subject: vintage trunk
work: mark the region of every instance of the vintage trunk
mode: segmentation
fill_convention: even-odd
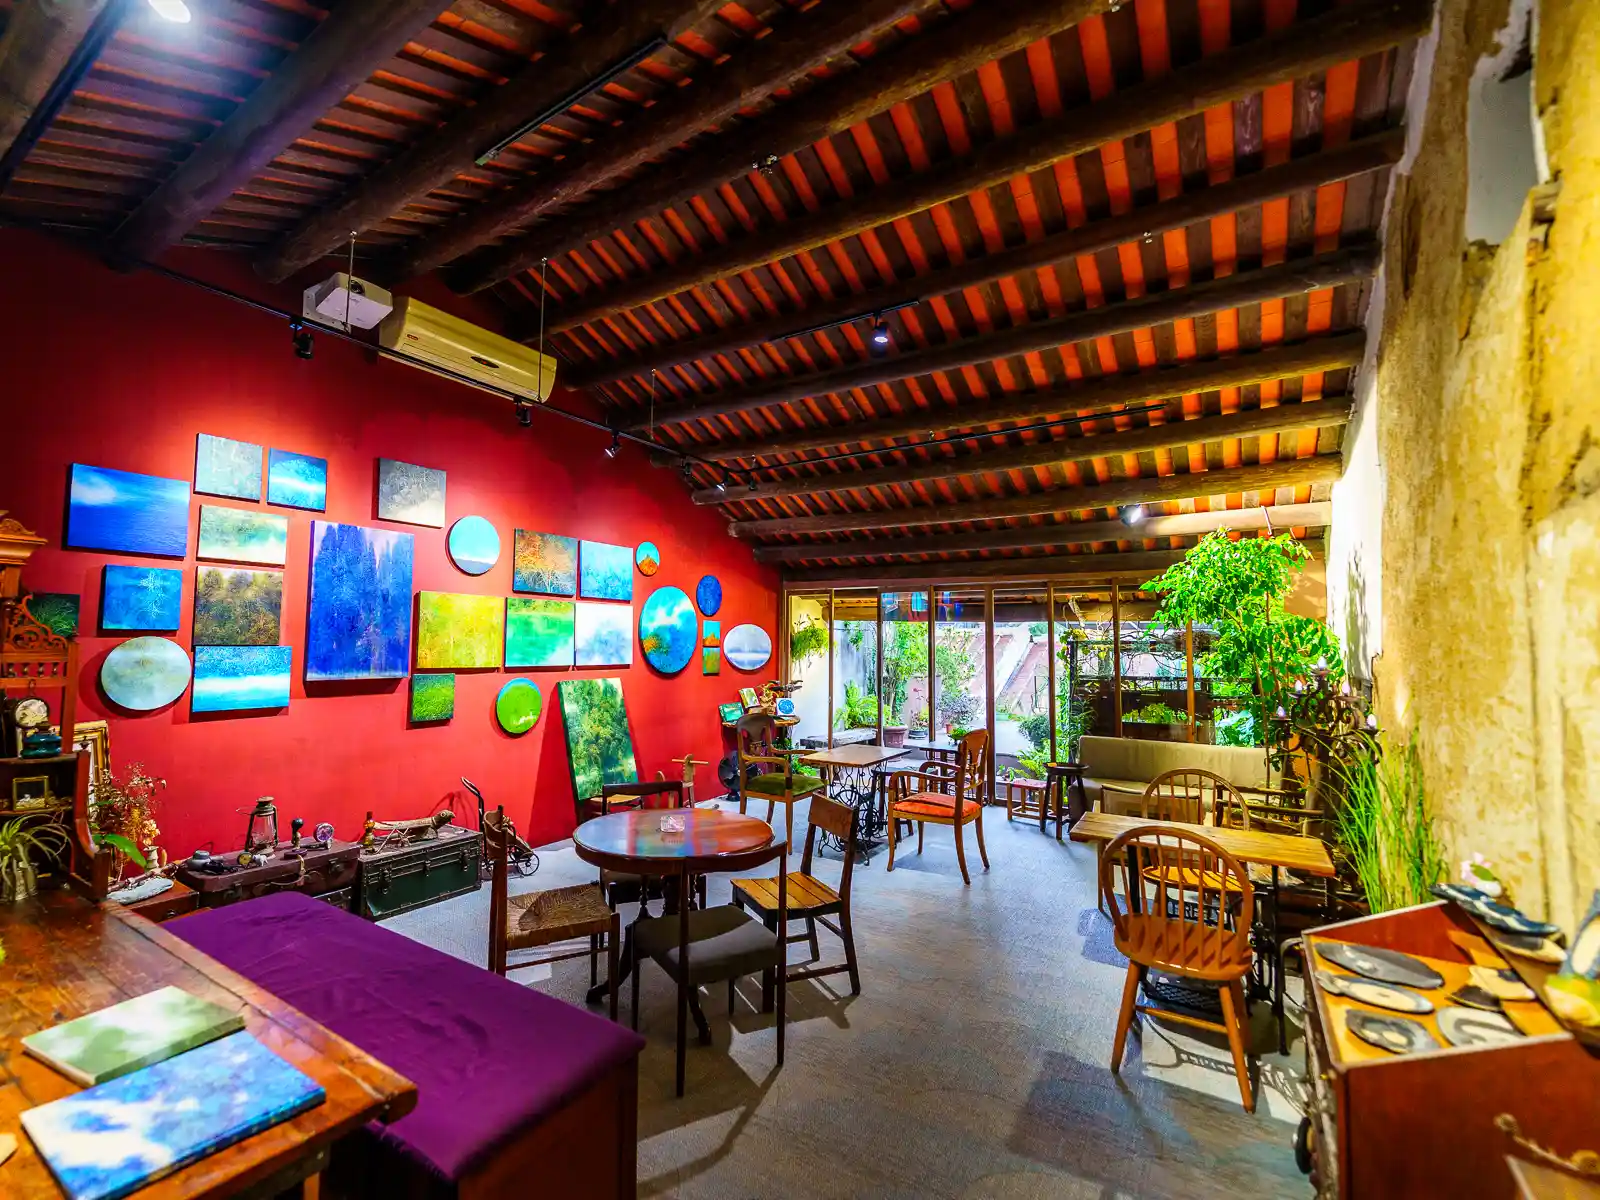
[[[377,921],[478,889],[481,885],[482,834],[448,825],[435,838],[396,849],[367,852],[362,855],[356,887],[356,913]]]

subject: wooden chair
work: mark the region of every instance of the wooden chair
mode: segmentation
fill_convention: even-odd
[[[1252,1112],[1255,1105],[1244,1042],[1244,999],[1242,981],[1251,969],[1250,931],[1254,910],[1254,892],[1240,861],[1201,833],[1141,825],[1118,836],[1106,848],[1100,860],[1099,887],[1113,922],[1115,946],[1129,961],[1111,1061],[1112,1072],[1119,1072],[1127,1034],[1136,1012],[1156,1012],[1171,1020],[1226,1033],[1244,1106]],[[1223,1018],[1221,1025],[1203,1018],[1138,1004],[1138,989],[1150,969],[1218,986]],[[1124,853],[1133,852],[1155,867],[1152,896],[1141,889],[1125,901],[1113,887],[1111,865]],[[1193,887],[1168,882],[1196,867]],[[1192,910],[1185,902],[1189,895],[1196,898]]]
[[[788,920],[806,919],[807,932],[786,936],[785,942],[809,942],[813,964],[821,957],[815,926],[820,923],[843,941],[846,959],[844,964],[788,971],[789,982],[848,972],[852,994],[859,995],[861,990],[851,919],[850,900],[854,859],[856,852],[856,813],[851,807],[821,795],[813,797],[808,813],[809,825],[799,872],[789,874],[783,885],[788,891]],[[733,879],[733,903],[743,910],[753,910],[771,930],[777,931],[780,881],[774,877]],[[838,891],[811,874],[814,850],[819,830],[833,835],[846,847]],[[837,926],[825,918],[836,915],[839,919]]]
[[[632,927],[634,952],[632,998],[633,1027],[637,1030],[639,1001],[639,959],[647,957],[657,962],[677,984],[677,1035],[676,1092],[684,1095],[687,1023],[691,992],[706,984],[727,980],[729,1012],[734,1009],[737,978],[759,973],[763,980],[763,1011],[771,1011],[771,998],[776,994],[777,1062],[780,1067],[784,1060],[786,940],[734,905],[694,908],[680,902],[674,915],[641,919]],[[725,869],[742,872],[778,859],[776,929],[786,929],[789,916],[787,897],[787,843],[780,843],[725,860]],[[679,875],[677,895],[684,896],[690,880]]]
[[[778,726],[775,718],[768,713],[754,712],[741,718],[736,728],[740,773],[740,813],[746,813],[748,801],[766,800],[769,806],[766,820],[771,821],[778,803],[786,808],[786,842],[793,843],[793,808],[796,801],[812,795],[824,787],[824,781],[819,777],[795,774],[793,762],[794,752],[778,746]]]
[[[607,905],[600,888],[594,883],[508,896],[507,869],[510,834],[502,806],[484,816],[482,828],[487,858],[492,865],[488,968],[503,976],[507,973],[507,951],[541,947],[586,935],[590,938],[588,951],[575,950],[524,963],[518,967],[552,963],[588,954],[591,967],[591,986],[598,984],[598,956],[603,944],[608,953],[610,1018],[616,1020],[620,919]]]
[[[888,809],[889,858],[886,870],[893,871],[898,838],[897,821],[913,822],[918,829],[918,854],[922,852],[924,827],[929,824],[953,826],[957,859],[965,884],[971,885],[965,859],[963,830],[966,825],[975,824],[979,851],[986,871],[989,867],[984,840],[982,818],[988,780],[988,730],[972,730],[959,741],[955,764],[928,760],[915,771],[896,771],[891,778],[891,793]]]
[[[1212,819],[1209,823],[1216,824],[1217,815],[1231,808],[1244,806],[1239,792],[1228,780],[1212,772],[1193,768],[1168,771],[1149,781],[1141,801],[1141,817],[1152,820],[1175,821],[1198,825],[1207,824],[1208,812]],[[1146,865],[1143,874],[1147,881],[1153,880],[1155,873],[1166,873],[1166,882],[1175,887],[1191,889],[1195,886],[1198,867],[1193,864]]]
[[[680,808],[687,806],[683,782],[659,781],[604,785],[599,800],[601,815],[633,809]],[[620,903],[648,904],[649,900],[659,898],[664,894],[665,884],[660,876],[649,876],[613,871],[602,868],[600,872],[600,884],[608,905],[614,911]],[[704,877],[699,880],[702,904],[704,900]]]

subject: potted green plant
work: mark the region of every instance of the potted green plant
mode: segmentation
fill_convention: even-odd
[[[1366,899],[1370,911],[1375,914],[1430,901],[1430,887],[1446,876],[1448,861],[1428,803],[1415,733],[1402,748],[1385,753],[1378,744],[1361,746],[1348,761],[1335,768],[1344,792],[1336,810],[1336,834],[1340,851]]]
[[[38,821],[25,816],[19,816],[0,823],[0,901],[19,901],[33,896],[38,890],[34,855],[59,855],[68,848],[68,837],[59,826]]]

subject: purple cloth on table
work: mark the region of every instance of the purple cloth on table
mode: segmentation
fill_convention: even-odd
[[[412,1113],[388,1126],[374,1124],[373,1132],[451,1181],[458,1180],[500,1142],[545,1117],[642,1049],[643,1039],[611,1022],[298,893],[282,893],[201,912],[169,923],[164,928],[324,1025],[417,1084],[419,1102]]]

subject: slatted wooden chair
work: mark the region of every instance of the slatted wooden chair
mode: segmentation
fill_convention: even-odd
[[[914,771],[896,771],[891,778],[888,809],[889,859],[885,870],[893,871],[898,840],[897,821],[909,821],[917,826],[918,854],[922,853],[924,827],[929,824],[953,826],[956,854],[964,882],[971,886],[965,858],[963,828],[969,824],[975,825],[979,851],[985,870],[989,869],[983,832],[982,817],[988,784],[989,734],[983,729],[970,731],[958,743],[955,763],[926,760]]]
[[[1236,788],[1227,779],[1208,771],[1197,769],[1180,769],[1166,772],[1150,781],[1141,800],[1141,816],[1148,819],[1203,825],[1227,808],[1243,803]],[[1196,885],[1195,866],[1146,865],[1143,873],[1148,882],[1156,872],[1169,871],[1167,883],[1189,889]],[[1177,875],[1169,875],[1173,869],[1179,870]]]
[[[1099,887],[1113,922],[1115,946],[1129,961],[1111,1061],[1112,1072],[1119,1072],[1127,1034],[1136,1012],[1157,1012],[1167,1019],[1224,1032],[1228,1040],[1244,1107],[1253,1112],[1255,1105],[1245,1045],[1243,980],[1251,968],[1250,930],[1254,911],[1254,892],[1244,868],[1236,858],[1201,833],[1141,825],[1118,836],[1106,848],[1100,860]],[[1220,1024],[1192,1015],[1139,1004],[1138,989],[1151,969],[1218,986],[1223,1018]],[[1118,895],[1113,885],[1111,864],[1130,851],[1155,868],[1151,892],[1140,891],[1127,898]],[[1193,870],[1194,885],[1170,883]]]
[[[505,976],[509,951],[537,948],[585,936],[590,940],[588,950],[574,950],[516,964],[520,967],[546,964],[589,955],[592,987],[598,983],[598,957],[603,947],[608,953],[610,1018],[616,1020],[620,921],[617,913],[608,907],[599,886],[593,883],[508,896],[507,865],[511,833],[502,807],[484,814],[482,826],[488,860],[492,866],[488,969]]]
[[[799,871],[788,875],[785,885],[775,877],[733,879],[733,904],[760,917],[770,930],[778,929],[779,889],[786,885],[788,901],[788,920],[806,920],[806,932],[786,936],[786,942],[808,942],[813,964],[821,958],[816,928],[819,923],[842,939],[846,958],[845,964],[789,970],[787,978],[790,982],[848,972],[852,994],[859,995],[861,990],[851,919],[850,896],[856,847],[855,810],[837,801],[819,795],[812,798],[808,814],[809,824]],[[846,847],[838,891],[812,874],[813,857],[819,830],[833,835]],[[838,916],[837,926],[826,918]]]
[[[786,842],[793,843],[793,809],[796,802],[818,793],[825,785],[820,777],[795,773],[793,761],[794,753],[778,745],[779,728],[774,717],[766,712],[748,713],[740,719],[736,728],[740,769],[740,812],[745,814],[749,801],[768,801],[766,820],[771,821],[778,804],[785,806]]]

